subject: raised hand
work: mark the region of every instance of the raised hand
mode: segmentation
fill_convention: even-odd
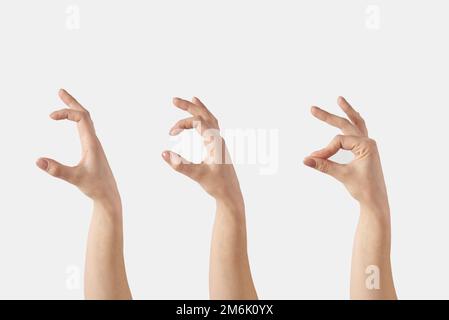
[[[59,95],[62,101],[69,107],[54,112],[49,116],[54,120],[68,120],[76,122],[81,142],[82,152],[81,159],[77,166],[72,167],[61,164],[53,159],[45,158],[40,158],[37,162],[37,166],[51,175],[64,180],[76,186],[85,194],[94,201],[121,206],[119,192],[112,172],[101,144],[96,135],[94,126],[89,113],[81,104],[66,91],[61,88]]]
[[[253,283],[248,259],[244,200],[241,192],[238,179],[226,148],[224,140],[220,135],[218,121],[200,100],[194,97],[191,101],[175,98],[172,103],[177,107],[188,112],[192,116],[176,123],[170,131],[170,135],[176,135],[186,129],[195,129],[200,133],[207,151],[204,161],[199,164],[193,164],[174,152],[164,151],[161,155],[167,163],[177,171],[189,177],[200,184],[216,201],[217,207],[211,247],[210,270],[210,299],[258,299]]]
[[[51,175],[64,180],[76,186],[93,201],[94,207],[89,234],[86,258],[85,277],[85,298],[90,299],[130,299],[131,297],[126,275],[123,251],[123,239],[122,208],[119,191],[101,144],[95,133],[94,126],[88,111],[74,98],[64,90],[60,90],[59,95],[68,108],[53,112],[50,117],[55,120],[68,120],[76,122],[81,140],[82,154],[79,164],[73,167],[69,167],[49,158],[40,158],[37,162],[37,166]]]
[[[190,113],[191,117],[179,121],[173,126],[169,132],[170,135],[179,135],[183,130],[190,129],[196,129],[202,137],[207,152],[204,160],[199,164],[194,164],[175,153],[170,151],[164,151],[162,155],[165,161],[169,164],[177,171],[189,177],[197,182],[215,199],[233,206],[238,206],[241,210],[243,206],[243,199],[236,173],[228,152],[226,148],[224,139],[220,135],[220,130],[218,121],[206,107],[198,98],[193,98],[192,102],[178,98],[174,98],[173,103],[175,106]]]
[[[368,131],[364,120],[358,112],[341,96],[338,100],[338,104],[348,117],[348,119],[332,114],[317,107],[312,107],[311,111],[314,116],[330,125],[340,129],[344,135],[338,135],[332,140],[328,146],[318,151],[314,152],[304,160],[304,163],[309,166],[332,176],[344,184],[352,196],[361,203],[368,204],[384,205],[388,203],[387,194],[378,149],[375,141],[368,137]],[[328,159],[336,154],[340,149],[349,150],[354,154],[354,159],[348,164],[339,164]]]
[[[327,147],[313,153],[304,159],[304,164],[329,175],[343,183],[350,193],[360,203],[361,213],[354,242],[351,277],[351,298],[358,299],[395,299],[396,297],[391,269],[390,255],[391,239],[390,212],[387,193],[378,150],[376,142],[368,137],[368,131],[364,120],[361,116],[344,98],[340,97],[337,103],[346,114],[348,118],[341,117],[330,113],[317,107],[312,107],[311,112],[318,119],[341,130],[342,134],[335,137]],[[340,164],[328,159],[337,153],[340,149],[349,150],[354,154],[354,158],[349,164]]]

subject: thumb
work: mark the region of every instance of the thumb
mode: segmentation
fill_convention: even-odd
[[[164,151],[162,154],[163,159],[176,171],[181,173],[191,178],[196,181],[199,176],[199,172],[201,165],[193,163],[185,159],[178,154],[170,151]]]
[[[52,176],[59,178],[66,181],[70,183],[73,183],[73,168],[68,166],[63,165],[60,163],[54,160],[46,158],[41,158],[37,160],[36,164],[41,170],[45,171]]]
[[[307,166],[308,166],[333,177],[340,181],[342,181],[343,177],[344,165],[336,163],[336,162],[326,159],[319,158],[315,157],[308,157],[304,159],[303,163]]]

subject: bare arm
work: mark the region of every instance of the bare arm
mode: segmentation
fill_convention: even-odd
[[[123,252],[123,238],[122,213],[120,207],[110,207],[101,203],[94,203],[94,208],[88,238],[88,242],[86,255],[85,278],[85,295],[86,299],[132,299],[131,294],[127,280]]]
[[[252,279],[247,251],[246,227],[244,205],[229,205],[221,201],[217,201],[217,210],[215,220],[211,247],[210,266],[210,295],[211,299],[224,300],[229,299],[234,300],[257,299],[257,294]]]
[[[123,242],[122,209],[119,192],[114,178],[101,144],[96,135],[93,123],[87,110],[68,93],[64,90],[60,90],[59,95],[68,108],[53,112],[50,116],[54,120],[68,120],[76,122],[80,136],[82,148],[82,159],[76,167],[69,167],[47,158],[40,158],[37,162],[38,167],[55,177],[62,179],[76,186],[93,201],[93,211],[89,233],[86,258],[85,281],[85,299],[130,299],[131,295],[127,281],[123,255]]]
[[[358,112],[353,109],[345,99],[340,97],[337,102],[350,120],[334,115],[316,107],[312,107],[312,114],[319,119],[342,130],[343,134],[336,137],[327,147],[313,153],[303,161],[306,165],[332,176],[344,184],[350,193],[359,203],[361,210],[353,247],[350,294],[352,299],[396,299],[391,267],[390,255],[391,239],[390,214],[388,199],[380,158],[376,142],[368,137],[368,131],[364,121]],[[340,149],[349,150],[355,155],[352,162],[348,164],[338,164],[328,159],[336,154]]]
[[[353,251],[351,277],[351,286],[350,291],[352,299],[397,299],[392,276],[390,257],[391,237],[389,211],[387,208],[379,208],[362,205],[361,212],[354,240]]]
[[[237,176],[227,151],[224,141],[219,133],[218,122],[215,118],[200,100],[196,98],[191,101],[175,98],[174,103],[177,107],[190,113],[192,117],[180,121],[171,129],[170,134],[175,135],[186,129],[196,128],[203,138],[207,151],[206,159],[200,164],[194,164],[167,150],[161,155],[174,169],[186,175],[199,183],[216,201],[217,206],[211,246],[210,267],[210,281],[209,290],[211,299],[258,299],[251,274],[247,252],[245,213],[244,203]]]

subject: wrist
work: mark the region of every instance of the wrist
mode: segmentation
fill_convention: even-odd
[[[122,206],[120,198],[116,199],[97,199],[93,200],[94,210],[94,212],[98,212],[98,213],[107,215],[108,216],[113,218],[117,218],[121,219],[122,215]]]
[[[361,215],[365,216],[369,216],[376,219],[380,221],[386,221],[386,222],[390,221],[390,210],[388,202],[388,200],[383,200],[385,201],[363,201],[359,202]]]
[[[244,217],[245,213],[245,207],[244,203],[243,198],[236,199],[220,198],[221,199],[216,199],[216,205],[219,212],[227,212],[237,217]]]

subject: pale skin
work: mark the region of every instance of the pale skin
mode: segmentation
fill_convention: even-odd
[[[173,152],[164,150],[162,157],[172,168],[199,183],[204,190],[216,200],[216,212],[211,247],[210,261],[209,288],[210,298],[214,300],[254,300],[258,298],[252,279],[247,250],[247,243],[244,201],[237,176],[225,145],[224,140],[220,135],[218,121],[198,98],[194,98],[190,101],[174,97],[173,104],[180,109],[190,113],[191,117],[182,120],[176,123],[170,131],[170,135],[176,135],[187,129],[196,129],[202,137],[208,154],[202,163],[196,164],[190,162]]]
[[[343,97],[338,97],[338,104],[348,118],[335,115],[314,106],[311,110],[312,115],[330,125],[340,129],[342,134],[335,137],[327,147],[313,153],[304,159],[304,164],[333,177],[345,185],[350,194],[360,204],[360,215],[354,241],[351,271],[350,299],[397,299],[392,274],[390,257],[391,239],[390,212],[386,186],[384,180],[380,158],[376,142],[369,138],[365,121]],[[328,159],[336,154],[340,149],[349,150],[354,154],[354,158],[349,164],[339,164]],[[379,282],[371,281],[370,274],[377,278],[377,270]],[[373,266],[376,271],[376,275],[372,274]]]
[[[52,176],[62,179],[76,186],[88,197],[93,201],[93,212],[89,231],[86,257],[85,274],[85,299],[132,299],[131,293],[128,285],[124,262],[123,241],[122,204],[116,182],[101,144],[96,135],[93,123],[89,113],[82,105],[65,90],[61,89],[58,95],[68,108],[62,109],[54,112],[49,116],[54,120],[69,120],[77,123],[78,130],[81,142],[82,154],[80,162],[74,167],[67,166],[48,158],[40,158],[36,163],[38,167]]]

